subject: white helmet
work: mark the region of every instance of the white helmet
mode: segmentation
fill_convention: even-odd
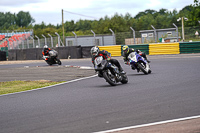
[[[44,48],[48,48],[48,46],[46,45],[44,45]]]
[[[92,57],[93,56],[97,56],[99,51],[100,51],[98,47],[96,46],[94,47],[92,47],[90,52],[91,52]]]

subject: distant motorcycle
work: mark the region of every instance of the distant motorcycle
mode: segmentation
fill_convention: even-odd
[[[129,54],[128,58],[131,66],[134,71],[135,69],[139,72],[144,72],[142,73],[147,74],[151,73],[150,65],[149,64],[141,55],[136,52],[133,52]]]
[[[57,57],[58,55],[57,51],[53,50],[49,51],[49,56],[44,56],[42,57],[47,63],[48,64],[50,65],[55,64],[61,65],[62,64],[59,58]]]
[[[109,84],[113,86],[117,85],[118,82],[122,82],[120,83],[125,84],[128,82],[128,78],[127,78],[126,74],[121,74],[119,71],[118,67],[113,64],[110,62],[106,60],[104,60],[102,56],[97,57],[94,61],[94,65],[95,64],[94,68],[97,72],[98,70],[100,74],[101,73],[104,78]]]

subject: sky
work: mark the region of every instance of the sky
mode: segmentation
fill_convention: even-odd
[[[167,11],[171,11],[175,9],[179,11],[186,6],[193,4],[194,4],[194,0],[123,0],[69,0],[0,0],[0,12],[6,12],[17,13],[21,11],[28,12],[29,12],[34,19],[35,19],[35,23],[33,24],[42,24],[42,20],[46,25],[51,24],[55,25],[63,23],[62,22],[62,8],[64,11],[64,22],[74,20],[75,22],[81,19],[84,20],[99,20],[100,18],[104,18],[106,15],[111,18],[113,16],[117,13],[121,15],[125,16],[126,13],[128,13],[133,17],[135,17],[138,13],[146,10],[149,9],[158,11],[163,8],[169,10]]]

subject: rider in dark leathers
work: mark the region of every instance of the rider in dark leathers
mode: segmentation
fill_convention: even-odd
[[[49,49],[47,45],[45,45],[42,52],[43,56],[49,56],[49,52],[51,51],[50,47]]]
[[[127,45],[124,45],[122,49],[123,49],[123,57],[125,64],[129,64],[129,62],[128,58],[129,54],[133,52],[138,52],[136,53],[140,54],[149,64],[150,62],[147,58],[145,53],[140,51],[141,50],[129,48]]]
[[[101,56],[106,60],[107,60],[114,64],[118,67],[121,74],[125,74],[125,73],[120,64],[118,61],[119,60],[113,59],[111,59],[111,55],[108,51],[104,50],[100,51],[98,47],[96,46],[94,47],[92,47],[90,53],[91,51],[92,58],[92,62],[94,66],[94,61],[96,57]],[[100,73],[97,74],[99,75],[97,76],[102,77],[102,74]]]

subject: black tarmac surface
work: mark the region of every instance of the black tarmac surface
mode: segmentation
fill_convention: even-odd
[[[200,96],[199,98],[200,90],[200,73],[199,69],[200,63],[200,54],[191,54],[189,55],[177,55],[155,56],[148,56],[151,61],[152,74],[146,75],[131,70],[129,66],[124,65],[120,57],[118,58],[124,69],[127,73],[129,80],[128,84],[124,85],[120,84],[114,87],[110,86],[105,80],[98,77],[94,77],[76,82],[67,83],[52,87],[29,92],[0,96],[0,129],[0,133],[53,133],[85,133],[103,131],[114,129],[163,121],[200,115]],[[195,119],[191,121],[184,121],[180,123],[167,124],[145,128],[140,128],[133,130],[119,131],[125,133],[137,132],[165,133],[200,132],[199,119]],[[35,67],[33,64],[33,69],[41,69],[45,68],[49,69],[53,68],[58,69],[64,69],[62,72],[66,75],[64,72],[67,68],[55,66],[50,67],[45,65],[40,67]],[[89,64],[90,60],[69,62],[73,65]],[[10,71],[13,69],[31,69],[24,67],[10,67]],[[94,70],[87,70],[91,72],[91,76],[94,74]],[[64,66],[68,64],[68,61],[63,61]],[[85,74],[86,70],[84,68],[82,74]],[[82,69],[75,68],[76,72]],[[2,69],[8,69],[1,66]]]

